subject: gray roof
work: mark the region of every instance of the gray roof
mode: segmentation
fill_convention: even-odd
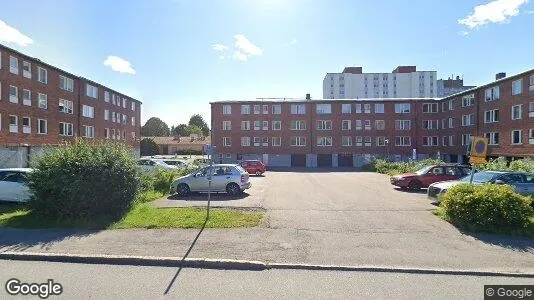
[[[322,102],[343,102],[364,101],[387,102],[417,101],[434,101],[441,100],[441,98],[374,98],[340,99],[313,99],[309,100],[305,99],[283,98],[277,99],[255,99],[231,100],[226,100],[216,101],[210,102],[210,104],[229,103],[258,103],[269,102],[278,103],[282,102],[287,103],[302,103],[311,102],[315,103]]]

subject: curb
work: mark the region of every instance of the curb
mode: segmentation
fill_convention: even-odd
[[[31,261],[41,261],[67,263],[100,264],[119,265],[173,267],[230,270],[244,270],[253,271],[276,270],[295,270],[328,271],[370,272],[446,275],[481,276],[534,278],[534,272],[517,272],[482,270],[460,270],[448,269],[414,268],[379,266],[352,266],[330,265],[300,264],[274,263],[267,263],[256,261],[225,259],[192,258],[166,257],[136,256],[108,255],[91,255],[27,252],[8,252],[0,252],[0,260]]]

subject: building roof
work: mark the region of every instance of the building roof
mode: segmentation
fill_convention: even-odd
[[[132,100],[142,104],[142,101],[136,99],[123,93],[119,92],[100,83],[94,81],[90,79],[80,76],[74,74],[42,61],[40,59],[32,57],[28,55],[16,50],[6,46],[0,43],[0,50],[4,49],[11,52],[15,53],[25,59],[30,60],[36,61],[40,64],[48,68],[52,69],[69,76],[80,80],[84,80],[92,84],[97,85],[101,87],[109,90],[124,97],[126,97]]]
[[[161,145],[200,145],[209,144],[211,140],[209,136],[203,139],[201,138],[196,138],[192,139],[192,138],[188,136],[186,137],[174,137],[170,136],[172,137],[142,137],[145,138],[153,139],[156,144]]]
[[[366,101],[387,102],[410,101],[434,101],[442,99],[440,98],[368,98],[346,99],[313,99],[309,100],[305,99],[291,99],[283,100],[283,98],[276,99],[269,99],[261,100],[257,99],[253,100],[225,100],[210,102],[210,104],[229,103],[252,103],[275,102],[294,103],[298,103],[315,102],[313,103],[322,102],[338,102],[361,101]]]

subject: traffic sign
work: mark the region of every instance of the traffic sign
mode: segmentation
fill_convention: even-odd
[[[488,143],[486,138],[484,137],[473,137],[471,147],[470,157],[480,157],[485,159],[487,154],[487,145]]]
[[[485,157],[471,156],[469,160],[469,163],[474,165],[475,164],[482,164],[486,163],[486,159]]]

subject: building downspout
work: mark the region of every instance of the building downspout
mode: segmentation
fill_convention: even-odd
[[[77,91],[78,96],[77,103],[78,107],[77,114],[77,136],[76,138],[81,136],[81,108],[82,110],[81,101],[81,94],[82,78],[80,77],[78,77],[78,81],[79,83]]]

